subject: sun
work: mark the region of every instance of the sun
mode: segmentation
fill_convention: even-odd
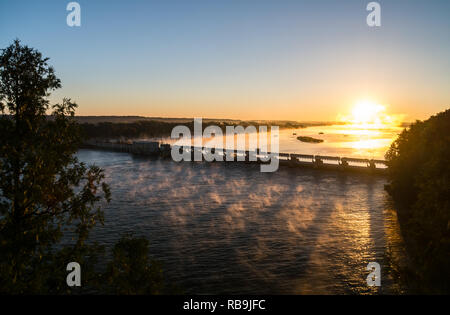
[[[344,115],[338,114],[337,120],[358,129],[374,129],[391,128],[400,127],[405,115],[388,113],[387,107],[377,102],[365,99],[357,102],[355,104],[348,114]]]
[[[385,116],[386,116],[384,112],[386,110],[385,106],[376,103],[376,102],[365,100],[356,103],[352,110],[350,119],[349,119],[352,124],[363,125],[378,125],[382,124]]]

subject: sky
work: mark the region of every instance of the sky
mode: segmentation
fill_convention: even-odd
[[[450,0],[389,0],[379,1],[381,8],[381,27],[369,27],[366,22],[368,0],[314,0],[309,1],[265,0],[175,0],[155,1],[79,0],[81,11],[81,27],[69,27],[66,22],[68,1],[62,0],[0,0],[0,47],[5,48],[17,37],[24,44],[36,48],[49,58],[64,86],[51,96],[54,103],[67,96],[78,103],[77,115],[135,115],[161,117],[188,117],[314,121],[335,120],[338,116],[347,114],[355,104],[364,99],[385,105],[390,114],[405,114],[405,120],[422,119],[450,107]]]

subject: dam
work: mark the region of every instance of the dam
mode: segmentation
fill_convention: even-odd
[[[203,155],[206,151],[222,156],[225,163],[239,162],[252,163],[269,163],[270,158],[278,158],[280,166],[295,167],[305,167],[326,170],[334,170],[348,172],[361,172],[371,174],[386,174],[388,169],[386,160],[344,157],[321,155],[317,155],[290,153],[285,153],[263,152],[259,150],[236,150],[189,146],[172,146],[169,144],[156,141],[129,141],[123,142],[119,141],[89,140],[83,143],[83,148],[97,149],[124,152],[132,154],[165,158],[170,158],[172,149],[179,150],[180,153],[190,153],[191,158],[190,161],[194,161],[195,152],[201,152]]]

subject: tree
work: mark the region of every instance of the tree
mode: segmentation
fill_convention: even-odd
[[[105,272],[102,277],[102,282],[105,288],[104,291],[113,294],[155,294],[168,293],[164,287],[162,270],[158,262],[150,260],[148,255],[149,249],[149,241],[144,238],[134,238],[129,235],[125,235],[116,243],[113,249],[113,259],[109,263]],[[168,291],[176,292],[172,288]]]
[[[386,155],[389,168],[389,183],[387,189],[397,205],[400,223],[409,251],[415,263],[415,269],[418,276],[424,281],[428,282],[430,288],[435,287],[442,291],[449,292],[450,274],[448,267],[450,263],[450,125],[450,108],[424,121],[418,121],[403,131],[391,146]]]
[[[47,64],[48,58],[43,58],[40,52],[21,44],[19,40],[15,40],[13,44],[1,51],[0,60],[0,174],[0,292],[12,294],[62,292],[68,288],[65,284],[65,276],[54,278],[60,273],[65,274],[65,264],[71,261],[83,262],[92,258],[86,240],[90,231],[97,222],[103,223],[103,213],[98,205],[101,200],[109,201],[110,195],[109,187],[105,184],[103,171],[95,166],[88,166],[79,162],[74,154],[81,143],[80,129],[74,120],[74,112],[77,105],[68,99],[64,99],[61,104],[50,105],[48,98],[51,92],[61,87],[60,81],[56,76],[52,67]],[[60,242],[65,228],[69,229],[73,236],[74,241],[68,246],[61,247]],[[51,110],[50,118],[45,114]]]

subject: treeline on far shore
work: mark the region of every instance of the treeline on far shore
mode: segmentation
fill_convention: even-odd
[[[165,137],[170,136],[174,127],[182,125],[188,127],[193,133],[194,129],[194,124],[193,120],[188,121],[152,120],[144,120],[132,122],[112,122],[106,121],[95,123],[79,123],[85,138],[86,139],[100,138],[105,139],[112,139],[123,138],[127,139],[142,138]],[[202,123],[203,129],[209,126],[214,125],[220,127],[224,133],[226,130],[226,126],[241,126],[245,128],[249,126],[254,126],[258,130],[260,126],[278,126],[281,128],[304,128],[310,125],[293,122],[269,122],[247,121],[221,121],[207,120]]]

